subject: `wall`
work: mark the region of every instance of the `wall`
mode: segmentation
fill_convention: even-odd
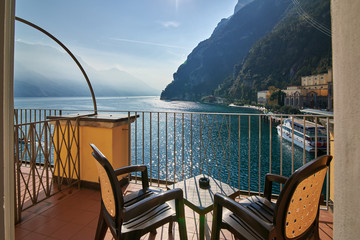
[[[55,151],[54,153],[55,165],[54,172],[56,176],[74,179],[78,179],[79,169],[80,167],[80,180],[86,182],[98,183],[98,171],[95,164],[95,160],[92,155],[92,150],[89,143],[93,143],[107,158],[114,169],[120,168],[129,165],[129,126],[127,116],[122,116],[114,117],[117,115],[113,114],[112,115],[114,119],[108,118],[103,113],[103,115],[95,117],[96,121],[85,118],[81,119],[79,129],[76,129],[76,121],[68,121],[60,120],[59,141],[57,143],[57,130],[54,134],[54,138],[56,149],[61,149],[59,163]],[[79,146],[79,154],[77,154],[77,142]],[[71,150],[69,153],[68,150],[65,146],[69,146]],[[117,122],[118,119],[126,119],[123,121]],[[71,128],[67,125],[71,122]],[[77,134],[79,130],[79,137]]]
[[[317,85],[327,85],[327,83],[332,81],[332,71],[330,68],[327,73],[302,77],[301,78],[301,84],[303,87]]]
[[[5,239],[5,235],[1,234],[4,233],[5,229],[5,221],[4,214],[4,210],[2,206],[4,206],[4,171],[1,170],[4,169],[4,158],[3,151],[4,153],[3,144],[0,144],[0,196],[0,217],[1,215],[0,222],[0,239]],[[0,119],[0,136],[3,137],[3,125],[4,127],[3,121],[4,123],[3,116],[3,98],[1,98],[0,101],[0,112],[2,117]],[[0,93],[2,94],[4,90],[3,91],[4,80],[3,75],[4,77],[4,71],[3,66],[4,68],[4,61],[0,62],[2,63],[0,67],[0,77],[1,75],[0,84]],[[0,55],[3,60],[4,54],[4,47],[3,49],[4,43],[4,39],[2,35],[1,34],[0,43]],[[4,18],[4,3],[3,0],[0,4],[0,17],[2,21]],[[3,21],[0,23],[2,23],[0,27],[0,32],[2,33],[4,32],[4,28]]]
[[[15,8],[14,1],[10,0],[0,1],[0,115],[1,113],[0,122],[0,239],[10,240],[14,239],[14,172],[13,155],[13,73],[14,37],[14,20]]]
[[[359,95],[360,81],[359,77],[360,75],[360,27],[360,0],[331,0],[333,56],[334,103],[335,141],[335,159],[334,163],[335,173],[335,186],[334,199],[335,203],[334,212],[334,239],[359,239],[360,233],[360,207],[359,203],[360,195],[359,187],[360,179],[360,130],[359,126],[360,118],[360,110],[357,99]]]

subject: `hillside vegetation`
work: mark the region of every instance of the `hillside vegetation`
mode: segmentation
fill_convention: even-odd
[[[319,31],[307,21],[299,12],[304,11],[318,24],[330,29],[330,5],[329,0],[310,0],[296,1],[300,5],[294,5],[292,1],[272,0],[254,0],[237,12],[228,20],[224,22],[217,28],[209,39],[199,44],[192,52],[185,63],[181,65],[174,75],[174,81],[168,85],[161,95],[161,99],[199,100],[204,96],[211,95],[226,98],[230,101],[238,100],[255,101],[257,91],[267,89],[270,85],[279,88],[285,88],[292,85],[299,85],[302,76],[325,72],[332,66],[331,51],[331,37]]]

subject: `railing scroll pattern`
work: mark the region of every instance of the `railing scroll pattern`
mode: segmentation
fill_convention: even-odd
[[[16,124],[14,126],[14,146],[16,186],[15,194],[16,206],[16,221],[20,222],[22,211],[46,199],[65,188],[80,183],[79,141],[79,118],[66,118],[49,121],[47,120]],[[19,111],[14,114],[19,116]],[[15,123],[20,122],[16,119]]]

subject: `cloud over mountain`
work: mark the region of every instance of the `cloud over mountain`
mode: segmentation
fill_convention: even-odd
[[[15,97],[33,97],[50,96],[54,97],[63,96],[91,96],[85,79],[80,70],[70,57],[62,49],[50,46],[37,44],[31,44],[20,41],[16,41],[15,46],[15,56],[14,93]],[[77,57],[85,70],[91,82],[96,96],[125,96],[158,95],[159,90],[152,88],[151,85],[146,83],[124,71],[114,68],[103,70],[97,70],[87,64],[79,57]]]

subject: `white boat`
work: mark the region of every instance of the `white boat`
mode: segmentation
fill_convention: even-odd
[[[325,151],[327,148],[327,141],[326,128],[319,125],[317,125],[317,142],[316,139],[316,124],[309,121],[305,121],[305,138],[304,135],[304,120],[294,118],[294,124],[292,119],[284,119],[283,124],[277,125],[277,131],[279,135],[283,137],[286,141],[292,142],[294,137],[294,144],[300,147],[305,148],[305,150],[310,152],[314,152],[316,148],[317,143],[317,150],[321,151]],[[303,143],[305,139],[305,144]]]

